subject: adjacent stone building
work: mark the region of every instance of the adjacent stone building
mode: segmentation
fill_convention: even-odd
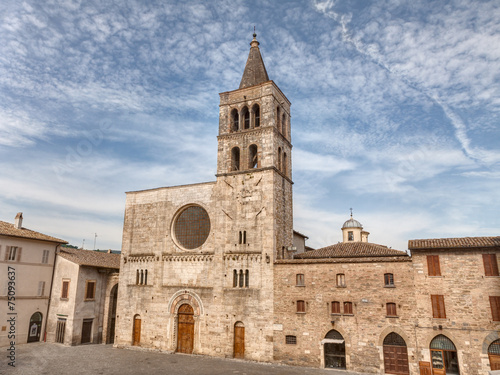
[[[94,343],[114,343],[118,284],[120,260],[120,255],[95,251],[63,247],[58,251],[57,255],[51,301],[49,310],[47,326],[47,341],[70,345],[74,345]]]
[[[23,216],[21,212],[16,215],[14,223],[0,221],[0,279],[0,316],[3,320],[0,324],[0,346],[9,346],[11,341],[17,344],[35,342],[43,340],[49,303],[54,263],[56,251],[61,244],[66,244],[66,241],[28,229],[23,226]]]

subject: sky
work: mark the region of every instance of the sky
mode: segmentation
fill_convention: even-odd
[[[215,181],[216,166],[219,93],[238,89],[248,54],[254,26],[269,76],[291,101],[292,161],[294,229],[310,237],[306,244],[317,249],[341,241],[341,227],[353,208],[354,217],[371,233],[368,241],[406,251],[409,239],[500,235],[500,3],[496,1],[404,1],[400,0],[230,1],[1,1],[0,5],[0,220],[13,222],[17,212],[23,212],[25,227],[61,238],[80,248],[121,249],[125,192],[168,186]]]

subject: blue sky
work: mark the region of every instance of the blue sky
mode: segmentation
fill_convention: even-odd
[[[93,248],[95,232],[97,249],[120,249],[126,191],[215,180],[219,93],[238,88],[248,54],[254,24],[268,73],[292,103],[292,126],[295,229],[309,236],[308,244],[317,248],[341,241],[340,227],[349,217],[349,207],[370,234],[370,241],[405,251],[408,239],[500,235],[500,4],[496,1],[257,1],[118,1],[1,1],[0,5],[0,220],[12,222],[18,210],[24,212],[24,226],[68,240],[71,244]]]

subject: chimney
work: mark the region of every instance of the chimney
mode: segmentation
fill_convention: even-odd
[[[22,229],[22,223],[23,219],[22,212],[18,212],[15,218],[15,222],[14,227],[18,229]]]
[[[108,249],[107,253],[110,254],[112,253],[111,249]]]

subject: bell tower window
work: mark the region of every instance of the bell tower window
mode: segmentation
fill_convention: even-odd
[[[286,133],[286,118],[285,114],[283,114],[281,124],[281,132],[285,137]]]
[[[278,150],[278,170],[281,171],[282,169],[282,154],[281,147],[279,147]]]
[[[239,129],[239,116],[238,111],[237,109],[233,109],[231,112],[231,131],[234,132],[238,131]]]
[[[260,126],[260,109],[258,105],[256,104],[255,104],[252,109],[254,122],[254,128],[256,128]]]
[[[258,156],[257,152],[258,150],[257,146],[253,144],[249,148],[249,169],[258,168]]]
[[[285,153],[283,153],[283,172],[286,176],[287,172],[287,154]]]
[[[240,169],[240,150],[238,147],[234,147],[231,151],[231,171],[239,171]]]
[[[249,129],[250,127],[250,114],[247,107],[244,107],[242,110],[242,116],[244,125],[244,129]]]
[[[280,122],[281,118],[280,117],[280,109],[281,108],[277,107],[276,112],[276,126],[279,132],[280,130],[281,132],[281,127]]]

